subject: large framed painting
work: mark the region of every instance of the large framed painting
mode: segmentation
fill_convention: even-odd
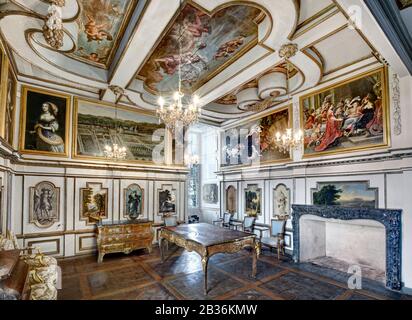
[[[218,185],[216,184],[206,184],[204,185],[203,186],[203,201],[206,203],[210,204],[214,204],[218,203]]]
[[[226,190],[226,211],[230,213],[235,213],[237,210],[237,189],[233,186],[229,186]]]
[[[166,216],[168,215],[172,215],[176,213],[176,197],[175,190],[171,188],[164,188],[166,189],[158,190],[158,202],[159,214],[162,215]]]
[[[69,95],[54,92],[27,86],[22,86],[20,141],[20,148],[21,152],[26,153],[68,157],[70,111],[71,99]]]
[[[314,93],[301,97],[300,102],[300,111],[304,134],[304,156],[309,157],[383,147],[389,146],[388,111],[388,97],[387,74],[386,67],[363,74],[354,78]]]
[[[87,225],[91,225],[95,224],[104,219],[108,219],[108,188],[103,188],[102,183],[87,183],[86,188],[80,189],[80,220],[86,221]]]
[[[370,188],[369,181],[352,181],[350,182],[319,182],[316,189],[312,189],[312,203],[315,205],[320,205],[339,206],[363,208],[379,208],[378,195],[378,188]]]
[[[78,28],[76,50],[68,55],[73,58],[101,68],[108,68],[118,47],[133,12],[139,1],[123,0],[78,0],[81,7],[79,16],[76,21]]]
[[[53,183],[45,181],[39,183],[33,187],[30,187],[29,209],[29,213],[30,223],[34,224],[38,227],[43,228],[47,228],[53,225],[54,223],[59,221],[60,201],[60,188],[56,187]]]
[[[104,149],[105,145],[111,145],[116,144],[126,147],[127,153],[125,161],[135,162],[152,163],[154,162],[153,154],[162,142],[157,139],[153,139],[154,134],[165,128],[163,124],[159,124],[158,118],[152,113],[138,110],[123,106],[116,106],[98,101],[78,99],[75,99],[73,150],[74,157],[79,158],[86,158],[98,160],[105,160]],[[160,162],[163,159],[155,159]],[[164,133],[158,136],[164,136]]]
[[[276,147],[275,138],[277,132],[284,132],[293,125],[293,118],[292,106],[290,105],[278,109],[260,118],[250,120],[245,124],[226,130],[223,136],[223,152],[222,167],[237,165],[251,165],[275,163],[291,161],[291,156],[289,152],[284,153],[279,151]]]
[[[143,214],[144,200],[144,189],[137,184],[132,184],[124,189],[124,193],[123,198],[124,205],[123,216],[131,220],[134,220],[138,218]]]
[[[261,188],[260,188],[256,185],[248,185],[248,186],[245,190],[245,213],[247,216],[256,217],[262,214],[261,207],[262,195]]]

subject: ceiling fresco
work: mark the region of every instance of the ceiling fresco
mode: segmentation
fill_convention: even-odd
[[[78,38],[76,51],[70,56],[72,57],[97,66],[106,68],[109,66],[111,59],[115,52],[118,44],[121,39],[123,31],[137,2],[133,0],[79,0],[82,9],[79,17],[76,22],[78,26]]]
[[[192,92],[196,90],[234,60],[241,54],[257,43],[258,33],[258,20],[261,16],[261,10],[250,6],[236,5],[225,8],[211,16],[204,11],[187,3],[179,15],[139,73],[138,78],[143,80],[147,89],[153,93],[174,91],[178,82],[179,64],[181,68],[183,91]],[[181,53],[179,57],[179,40],[181,45]]]

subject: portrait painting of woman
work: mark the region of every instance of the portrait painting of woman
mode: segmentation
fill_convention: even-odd
[[[53,154],[61,156],[67,155],[68,128],[67,123],[70,105],[70,97],[45,91],[41,91],[34,88],[23,87],[22,112],[22,120],[23,127],[20,144],[21,151],[28,153],[38,153]]]

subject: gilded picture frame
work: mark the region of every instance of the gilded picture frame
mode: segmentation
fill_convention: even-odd
[[[245,187],[244,193],[245,197],[244,199],[245,205],[244,204],[245,211],[245,215],[255,217],[261,216],[263,212],[262,209],[262,189],[257,185],[248,185],[246,189]]]
[[[103,188],[103,184],[99,183],[87,182],[86,184],[86,188],[80,188],[79,215],[80,221],[85,221],[87,226],[95,225],[100,221],[108,218],[108,204],[109,188]],[[89,195],[93,195],[102,194],[104,195],[103,203],[102,204],[104,207],[102,212],[98,212],[99,218],[93,218],[92,216],[93,212],[88,209],[90,201],[85,198]],[[96,209],[101,209],[100,207]],[[94,191],[94,187],[96,187]]]
[[[47,181],[43,181],[38,183],[34,186],[30,187],[29,208],[29,223],[37,226],[37,227],[45,229],[50,227],[54,224],[60,220],[60,188],[56,186],[51,182]]]
[[[144,215],[144,201],[145,199],[144,194],[145,190],[140,185],[136,183],[133,183],[123,189],[123,217],[132,220],[136,219],[143,215]],[[130,212],[128,208],[128,204],[129,192],[132,191],[136,190],[136,189],[140,190],[140,196],[141,196],[139,208],[140,212],[137,216],[132,218]]]
[[[82,106],[93,108],[98,106],[103,112],[105,109],[115,112],[116,109],[121,112],[123,111],[125,112],[134,114],[138,116],[140,115],[156,119],[156,123],[158,121],[155,113],[150,111],[134,108],[122,105],[116,105],[111,103],[103,102],[98,100],[76,97],[74,99],[73,121],[72,146],[72,157],[75,159],[92,160],[98,162],[111,162],[102,155],[96,156],[94,155],[82,154],[79,151],[79,140],[78,142],[79,134],[79,111]],[[118,161],[121,163],[132,163],[139,164],[154,165],[155,163],[153,160],[149,161],[144,160],[128,159]],[[165,129],[165,127],[163,124],[158,124],[159,129]],[[164,133],[163,139],[166,139],[166,129]],[[165,157],[163,160],[165,161]]]
[[[227,128],[221,135],[222,145],[225,145],[225,137],[233,130],[249,129],[254,126],[259,125],[262,131],[260,134],[260,151],[262,155],[262,149],[264,145],[268,145],[268,149],[272,149],[272,153],[278,154],[278,159],[265,159],[264,155],[261,160],[256,163],[242,164],[243,163],[224,165],[227,160],[221,162],[221,168],[231,168],[256,167],[262,165],[276,164],[287,163],[293,161],[292,155],[290,152],[286,155],[280,152],[274,150],[274,142],[272,145],[266,143],[268,138],[264,136],[266,125],[262,127],[261,123],[268,120],[272,117],[287,112],[288,121],[285,128],[278,128],[276,131],[282,132],[293,126],[293,104],[287,104],[248,119],[240,122],[240,124]],[[269,127],[267,131],[269,137],[273,137],[273,143],[274,141],[276,132],[270,132],[274,130]],[[226,155],[222,153],[222,158]]]
[[[315,91],[300,97],[300,105],[299,109],[301,129],[304,133],[304,143],[302,147],[303,158],[311,158],[328,155],[335,155],[360,151],[386,148],[390,146],[389,106],[388,67],[381,67],[363,73],[351,78],[344,80],[320,90]],[[375,113],[369,123],[363,128],[359,126],[360,135],[356,136],[357,132],[352,133],[353,129],[361,122],[364,115],[354,116],[354,124],[350,124],[346,122],[350,118],[344,118],[340,119],[334,116],[333,106],[337,108],[343,105],[342,109],[346,107],[349,100],[349,105],[355,109],[358,105],[362,106],[363,103],[373,105]],[[367,126],[375,119],[378,108],[377,104],[379,100],[379,111],[381,119],[378,124],[382,127],[382,136],[380,139],[380,133],[376,137],[376,143],[366,143],[368,132]],[[364,88],[366,83],[374,77],[378,79],[372,88],[360,95],[360,88],[355,96],[349,98],[349,94],[334,98],[335,92],[339,90],[342,92],[346,91],[350,92],[350,86],[354,87],[354,84],[361,84]],[[322,143],[326,139],[328,122],[329,119],[343,122],[335,134],[341,136],[335,139],[331,144],[323,146]],[[309,117],[314,118],[315,111],[321,110],[325,106],[326,123],[320,122],[317,132],[313,127],[308,130],[308,126]],[[305,102],[309,99],[320,101],[320,97],[323,97],[323,105],[316,105],[305,106]],[[380,95],[375,95],[376,100],[374,101],[370,98],[369,94],[374,94],[375,86]],[[340,147],[341,141],[347,144],[353,144],[356,146]],[[316,151],[316,148],[322,149],[326,146],[325,150]],[[328,105],[332,106],[326,111]],[[318,145],[312,143],[318,141]],[[354,143],[350,140],[359,141]],[[309,147],[314,150],[308,151]],[[318,136],[313,137],[317,133]],[[351,135],[354,134],[353,139]]]
[[[69,136],[70,128],[71,102],[72,100],[70,95],[44,89],[40,89],[35,87],[22,85],[21,104],[20,128],[19,147],[20,152],[24,154],[38,155],[42,155],[67,158],[69,156],[70,134]],[[58,139],[63,141],[64,147],[61,148],[63,152],[41,150],[33,145],[34,138],[30,138],[30,142],[28,142],[29,133],[38,130],[32,118],[28,124],[28,105],[31,101],[28,101],[28,95],[32,93],[41,103],[56,104],[60,111],[63,106],[65,108],[64,112],[60,112],[58,120],[59,124],[59,128],[64,124],[64,132],[56,134]],[[42,111],[32,111],[38,114]],[[40,109],[43,105],[36,105]],[[52,149],[56,149],[54,146],[50,145]],[[31,145],[28,149],[28,143]],[[60,149],[61,142],[59,146]]]
[[[316,187],[311,189],[311,201],[313,205],[322,205],[337,206],[378,209],[379,207],[379,188],[371,187],[370,185],[370,181],[324,181],[320,182],[317,182]],[[329,194],[327,197],[323,196],[322,198],[328,198],[326,203],[320,203],[315,200],[316,194],[322,193],[321,192]]]

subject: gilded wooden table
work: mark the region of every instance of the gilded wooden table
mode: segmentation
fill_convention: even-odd
[[[249,247],[253,249],[252,253],[253,257],[252,268],[252,277],[256,278],[257,260],[260,253],[260,247],[256,239],[256,235],[239,231],[226,229],[214,226],[210,224],[202,223],[197,224],[186,224],[175,227],[163,227],[160,232],[159,244],[162,262],[164,261],[165,255],[165,241],[168,241],[191,252],[193,251],[199,254],[201,258],[204,275],[204,291],[207,296],[207,270],[209,258],[218,253],[235,253],[240,251],[245,248]]]

